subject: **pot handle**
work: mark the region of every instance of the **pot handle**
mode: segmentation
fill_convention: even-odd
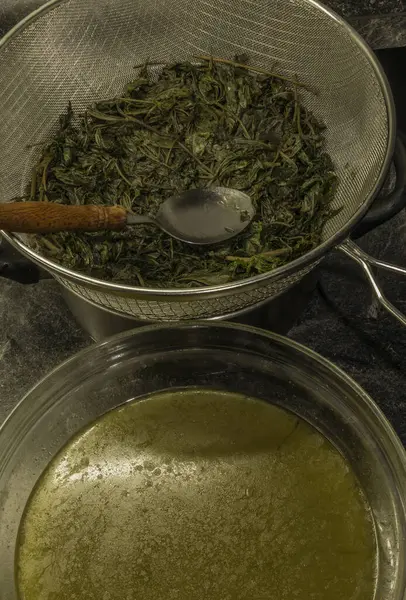
[[[406,276],[406,269],[379,260],[369,255],[358,247],[355,243],[348,239],[336,248],[358,263],[362,267],[374,294],[380,304],[403,325],[406,326],[406,316],[400,311],[386,298],[376,280],[370,265]]]
[[[37,283],[41,277],[40,269],[32,262],[26,259],[18,254],[8,246],[2,244],[2,239],[0,235],[0,278],[3,278],[25,284]]]
[[[375,200],[366,214],[363,218],[351,233],[351,239],[356,239],[364,235],[379,225],[387,221],[394,216],[404,208],[406,204],[406,137],[402,132],[398,131],[394,149],[393,162],[396,173],[396,179],[394,188],[388,195],[379,195]]]
[[[21,260],[17,260],[5,262],[0,261],[0,278],[8,279],[17,282],[24,284],[30,284],[37,283],[40,279],[40,273],[38,268],[32,263],[23,259]]]

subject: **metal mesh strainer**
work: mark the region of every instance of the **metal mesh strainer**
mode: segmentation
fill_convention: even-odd
[[[70,271],[35,254],[29,247],[29,240],[7,236],[14,245],[54,274],[61,284],[88,301],[113,311],[145,320],[172,320],[216,317],[238,311],[281,293],[307,273],[328,249],[342,241],[368,208],[385,175],[393,151],[394,123],[391,95],[375,58],[358,35],[343,21],[312,0],[213,0],[54,0],[29,17],[6,37],[0,49],[0,104],[2,115],[0,130],[0,194],[3,202],[23,193],[40,148],[26,146],[48,140],[56,125],[58,117],[70,99],[76,110],[84,109],[91,101],[116,94],[134,75],[133,66],[149,58],[165,62],[190,58],[199,53],[231,58],[238,53],[247,53],[256,65],[285,73],[318,90],[318,96],[303,91],[303,101],[326,125],[327,148],[333,158],[340,180],[334,206],[343,208],[325,227],[323,242],[315,251],[271,273],[228,285],[192,290],[150,290],[107,283]]]

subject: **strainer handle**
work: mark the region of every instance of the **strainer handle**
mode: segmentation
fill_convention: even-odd
[[[403,325],[406,326],[406,316],[393,305],[384,295],[375,277],[371,268],[371,265],[377,267],[399,274],[406,276],[406,269],[376,259],[362,250],[353,241],[347,240],[337,248],[349,257],[357,262],[362,267],[367,278],[371,286],[373,292],[379,303],[393,316]]]

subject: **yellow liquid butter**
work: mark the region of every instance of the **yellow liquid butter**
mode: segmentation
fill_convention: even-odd
[[[21,526],[16,566],[20,600],[373,600],[375,586],[376,550],[372,520],[362,492],[347,462],[319,432],[292,414],[264,402],[229,393],[204,390],[189,390],[157,394],[112,410],[81,432],[62,449],[41,477],[29,501]]]

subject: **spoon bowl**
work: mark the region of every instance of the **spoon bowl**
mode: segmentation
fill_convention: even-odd
[[[211,189],[192,189],[170,198],[162,204],[154,220],[159,227],[173,237],[189,244],[205,245],[218,243],[234,237],[243,231],[250,224],[255,213],[250,197],[243,192],[228,188],[218,187]],[[128,222],[131,223],[131,215]]]

